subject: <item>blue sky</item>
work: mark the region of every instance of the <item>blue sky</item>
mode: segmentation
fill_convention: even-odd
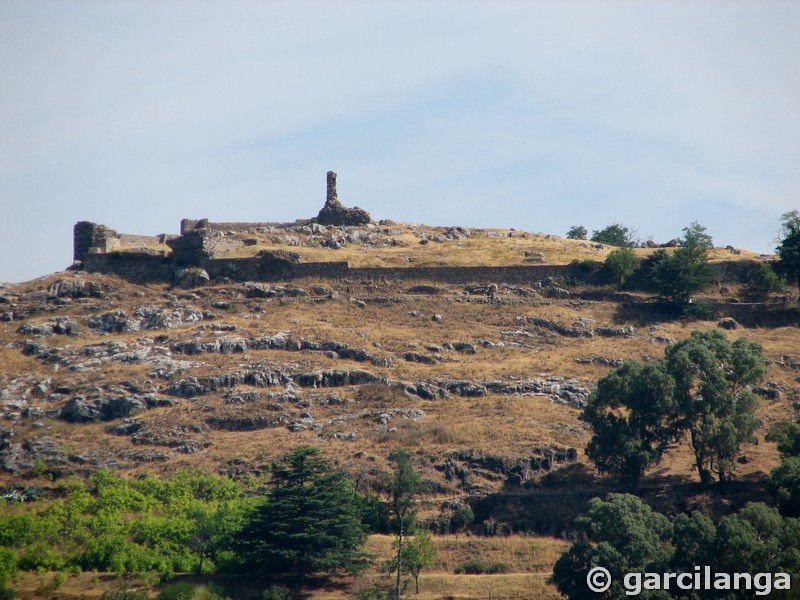
[[[717,245],[731,244],[762,252],[772,251],[781,213],[800,207],[800,2],[652,2],[372,1],[70,1],[0,1],[0,281],[27,280],[68,266],[72,255],[72,225],[79,220],[97,221],[129,234],[177,233],[181,217],[231,221],[279,221],[314,216],[325,200],[325,171],[337,170],[340,199],[371,211],[373,217],[438,225],[510,227],[563,235],[571,225],[582,224],[592,231],[616,221],[637,229],[639,236],[666,242],[693,220],[705,224]]]

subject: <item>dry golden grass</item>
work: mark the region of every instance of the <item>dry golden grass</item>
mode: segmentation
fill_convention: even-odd
[[[269,234],[236,234],[237,237],[256,238],[257,244],[239,248],[227,255],[232,258],[254,257],[260,250],[285,250],[298,253],[304,262],[348,261],[352,267],[455,266],[471,266],[476,265],[495,266],[539,264],[525,255],[525,251],[541,259],[540,264],[563,265],[575,260],[590,260],[603,261],[615,247],[594,248],[594,243],[578,240],[570,240],[554,235],[505,229],[476,229],[468,238],[420,244],[420,238],[443,237],[445,228],[404,224],[395,224],[389,228],[401,234],[386,236],[398,241],[400,245],[380,248],[365,247],[359,244],[346,244],[342,249],[333,250],[316,246],[294,246],[279,242],[280,236]],[[714,248],[708,254],[712,262],[736,259],[757,259],[760,255],[744,250],[737,256],[724,248]],[[637,248],[633,252],[643,259],[655,250],[647,248]]]
[[[199,363],[188,374],[198,376],[224,374],[263,361],[292,373],[324,368],[365,369],[394,381],[525,379],[555,376],[573,377],[586,387],[611,370],[607,367],[578,364],[574,358],[593,356],[641,360],[662,357],[664,345],[650,342],[654,334],[679,341],[695,330],[716,329],[716,322],[663,322],[639,327],[632,338],[565,338],[521,321],[517,317],[543,317],[569,326],[579,318],[593,318],[596,325],[619,325],[616,303],[568,299],[535,301],[501,290],[499,304],[487,304],[485,298],[465,296],[463,287],[438,284],[440,295],[407,294],[416,281],[390,281],[374,287],[321,280],[294,282],[300,287],[318,284],[338,289],[343,298],[337,301],[314,299],[248,299],[239,285],[214,285],[188,292],[163,285],[146,286],[130,284],[116,277],[78,273],[60,273],[13,287],[14,294],[42,290],[58,279],[81,278],[109,286],[109,299],[86,299],[63,306],[50,305],[28,320],[34,324],[63,313],[79,319],[81,337],[43,337],[36,341],[53,346],[71,345],[75,348],[114,339],[132,345],[144,337],[169,336],[162,345],[196,336],[206,341],[221,336],[260,336],[287,330],[295,337],[317,341],[336,340],[395,361],[390,368],[326,357],[322,353],[261,350],[231,355],[173,356]],[[418,407],[428,413],[421,421],[392,420],[398,431],[394,436],[375,435],[376,422],[364,419],[324,426],[321,437],[312,431],[292,433],[282,427],[252,432],[208,431],[199,436],[213,445],[192,455],[175,454],[167,463],[146,465],[150,471],[165,472],[188,466],[220,469],[230,457],[274,459],[300,444],[313,444],[349,470],[386,468],[386,457],[393,448],[406,445],[435,457],[457,450],[466,449],[523,457],[535,446],[554,444],[582,449],[588,439],[576,411],[542,398],[487,397],[475,399],[453,397],[431,401],[387,393],[383,402],[360,397],[355,389],[303,390],[303,397],[333,393],[354,401],[345,413],[392,407]],[[0,381],[8,382],[22,375],[34,382],[50,377],[77,390],[97,382],[148,381],[152,364],[107,362],[94,372],[74,373],[64,369],[57,371],[6,343],[22,344],[26,336],[16,333],[19,322],[0,323]],[[201,329],[205,322],[168,330],[105,335],[87,328],[84,321],[90,314],[117,309],[130,311],[139,306],[168,306],[168,292],[178,296],[180,303],[216,313],[216,322],[237,325],[237,332],[221,333]],[[767,378],[796,391],[798,374],[781,365],[782,355],[798,356],[800,329],[793,327],[743,328],[728,334],[732,338],[743,335],[762,344],[772,362]],[[115,449],[164,449],[133,446],[127,438],[104,435],[104,425],[70,426],[45,418],[46,429],[34,431],[25,419],[16,426],[23,436],[57,432],[77,450],[88,452]],[[156,409],[136,416],[156,425],[203,422],[208,415],[232,409],[223,405],[220,391],[194,400],[181,400],[178,407]],[[576,243],[543,236],[489,238],[479,234],[469,239],[419,246],[420,251],[463,245],[449,255],[459,259],[494,244],[509,251],[514,244],[533,243],[574,247]],[[433,366],[405,361],[400,354],[409,351],[434,355],[425,346],[465,340],[479,347],[475,355],[441,349],[442,361]],[[758,414],[765,424],[758,434],[762,439],[771,420],[795,417],[791,392],[776,401],[761,400]],[[739,469],[742,474],[768,471],[778,459],[773,444],[763,442],[744,451],[753,460]],[[672,452],[664,465],[670,472],[691,475],[689,454],[683,449]],[[333,419],[341,409],[314,406],[311,410],[317,420]],[[358,431],[356,443],[330,438],[335,431]],[[59,406],[31,397],[30,404],[48,411]],[[403,298],[403,303],[369,302],[376,296]],[[348,300],[347,287],[352,297],[368,302],[365,309]],[[220,299],[232,304],[228,311],[211,306]],[[480,339],[507,345],[483,348]],[[520,329],[529,332],[529,337],[506,335]],[[443,323],[433,323],[432,314],[443,315]],[[431,469],[426,476],[441,479],[441,474]],[[241,415],[260,407],[239,408]],[[0,480],[6,483],[14,478],[5,473]],[[153,380],[155,386],[167,386],[168,382]],[[300,410],[287,407],[295,416]]]

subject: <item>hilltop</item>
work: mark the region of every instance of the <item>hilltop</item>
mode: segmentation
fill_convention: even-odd
[[[561,535],[591,497],[616,489],[613,480],[598,477],[583,451],[592,434],[578,417],[598,379],[628,360],[646,361],[661,357],[666,346],[699,331],[724,328],[730,338],[743,336],[762,345],[769,362],[766,382],[758,388],[758,443],[746,447],[737,467],[737,482],[723,494],[699,487],[687,446],[675,448],[641,486],[649,502],[670,513],[701,505],[718,516],[765,495],[764,477],[780,460],[774,444],[763,440],[772,422],[796,418],[800,402],[798,313],[779,296],[754,298],[747,280],[767,257],[729,247],[710,250],[716,283],[694,299],[705,311],[680,317],[634,282],[619,292],[600,268],[613,246],[518,230],[435,227],[391,222],[327,225],[306,221],[288,224],[217,224],[185,221],[182,236],[125,236],[90,223],[92,234],[101,232],[105,246],[85,247],[70,270],[0,289],[0,485],[16,495],[38,486],[51,493],[65,477],[110,469],[132,477],[146,473],[162,476],[197,467],[248,482],[268,475],[271,463],[296,447],[312,445],[352,476],[361,490],[381,491],[392,449],[411,448],[426,482],[422,517],[436,531],[447,532],[454,507],[470,504],[476,513],[473,533]],[[191,253],[200,262],[176,261],[189,238],[203,241]],[[645,259],[655,248],[635,248],[635,255]],[[554,540],[546,552],[555,555],[564,542]]]

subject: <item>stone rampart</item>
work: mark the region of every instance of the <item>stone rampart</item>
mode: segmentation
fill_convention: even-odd
[[[162,255],[150,252],[139,252],[135,251],[119,252],[112,251],[107,253],[88,253],[83,260],[83,270],[89,272],[96,272],[108,274],[114,274],[133,282],[142,283],[171,282],[175,268],[169,258]]]

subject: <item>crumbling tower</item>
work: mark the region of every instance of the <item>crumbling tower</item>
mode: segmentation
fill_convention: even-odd
[[[327,225],[342,226],[367,224],[371,222],[371,218],[368,212],[358,207],[350,208],[345,207],[339,200],[336,185],[337,174],[332,171],[327,171],[327,186],[326,201],[315,220],[318,224]]]

